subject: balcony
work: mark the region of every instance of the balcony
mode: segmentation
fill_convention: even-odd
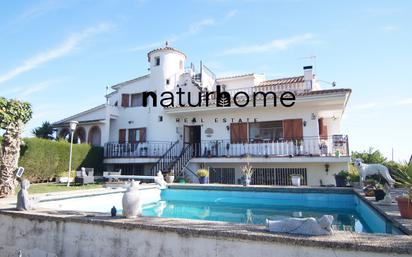
[[[140,142],[130,143],[128,142],[124,143],[120,143],[110,142],[105,144],[104,149],[104,157],[107,158],[158,158],[162,156],[173,144],[173,142],[157,141],[150,141],[146,142]]]
[[[263,157],[267,158],[272,157],[289,157],[293,156],[312,157],[320,157],[324,156],[331,157],[345,157],[350,156],[348,144],[348,135],[334,135],[328,138],[310,137],[304,137],[303,139],[293,140],[282,139],[274,141],[268,140],[262,140],[244,143],[231,143],[230,140],[215,140],[203,141],[200,143],[194,144],[194,155],[197,157],[205,157],[209,158],[216,157],[244,157],[248,156],[253,157]]]

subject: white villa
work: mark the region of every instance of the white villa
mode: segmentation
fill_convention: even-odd
[[[135,175],[153,175],[160,170],[164,172],[173,170],[177,179],[184,178],[196,182],[195,171],[201,167],[208,167],[210,171],[209,183],[240,184],[242,176],[240,167],[249,161],[255,169],[252,179],[252,184],[261,185],[290,185],[290,174],[302,174],[304,185],[314,186],[335,184],[334,175],[342,170],[347,170],[350,160],[347,135],[341,134],[340,127],[342,117],[352,89],[321,89],[316,79],[311,66],[304,67],[301,75],[279,79],[266,80],[264,74],[249,74],[218,78],[202,63],[198,72],[193,65],[186,67],[186,54],[167,46],[148,52],[149,74],[111,86],[113,91],[106,96],[106,103],[54,123],[58,136],[64,138],[69,134],[69,121],[74,120],[79,122],[74,137],[75,141],[88,143],[104,147],[106,170],[122,169],[122,174]],[[214,93],[209,98],[210,106],[205,106],[206,98],[202,96],[200,106],[190,107],[185,97],[182,101],[183,105],[176,104],[178,96],[176,94],[174,106],[164,107],[159,104],[162,92],[169,91],[176,93],[179,89],[186,93],[191,92],[192,96],[197,96],[197,92],[208,92],[215,91],[218,84],[232,96],[241,91],[247,94],[251,96],[256,92],[275,92],[277,97],[256,97],[255,107],[251,100],[245,107],[239,107],[233,104],[229,107],[217,107]],[[272,106],[284,91],[293,92],[296,97],[295,104],[291,107],[284,107],[277,100],[277,107]],[[151,97],[147,106],[143,106],[143,94],[146,90],[157,93],[157,106],[153,106],[153,102]],[[195,97],[191,101],[194,106],[200,100]],[[239,102],[246,99],[242,92]],[[263,106],[263,100],[267,100],[267,105]]]

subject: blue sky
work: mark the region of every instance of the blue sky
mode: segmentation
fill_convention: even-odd
[[[122,1],[65,1],[43,0],[39,1],[9,1],[2,4],[0,10],[0,96],[26,100],[33,104],[34,117],[28,125],[25,135],[29,135],[31,129],[45,120],[54,121],[103,103],[106,87],[147,73],[147,51],[169,40],[173,46],[187,53],[190,61],[197,63],[201,60],[218,75],[224,75],[253,72],[266,74],[268,78],[301,75],[303,66],[312,63],[303,57],[316,56],[316,71],[318,79],[325,81],[337,81],[337,87],[348,87],[354,89],[342,125],[342,130],[350,135],[350,146],[352,150],[367,150],[370,146],[380,149],[390,158],[393,147],[395,160],[408,159],[412,152],[412,83],[409,75],[412,71],[412,36],[411,1],[354,1],[244,0],[232,1],[228,0],[158,1],[144,0]],[[323,88],[330,88],[330,84],[322,83]]]

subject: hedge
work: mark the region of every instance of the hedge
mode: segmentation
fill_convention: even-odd
[[[19,165],[25,168],[24,176],[33,182],[44,181],[49,181],[60,176],[67,176],[70,144],[66,141],[55,141],[37,138],[25,138],[21,147],[21,155],[19,161]],[[79,170],[81,167],[94,168],[95,172],[95,175],[101,174],[103,167],[103,148],[92,146],[88,144],[74,144],[73,147],[72,170]]]

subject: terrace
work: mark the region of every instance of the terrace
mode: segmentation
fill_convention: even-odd
[[[216,140],[202,140],[201,142],[192,144],[193,157],[205,157],[209,158],[218,157],[245,157],[245,156],[266,158],[271,157],[290,157],[294,156],[311,157],[344,157],[349,156],[349,144],[347,135],[335,135],[328,137],[303,137],[300,139],[294,139],[280,138],[275,140],[263,139],[250,139],[249,142],[234,142],[228,139]],[[104,149],[104,158],[147,158],[162,157],[174,144],[174,142],[169,142],[147,141],[149,142],[119,143],[106,143]],[[173,148],[175,157],[180,154],[181,147]]]

